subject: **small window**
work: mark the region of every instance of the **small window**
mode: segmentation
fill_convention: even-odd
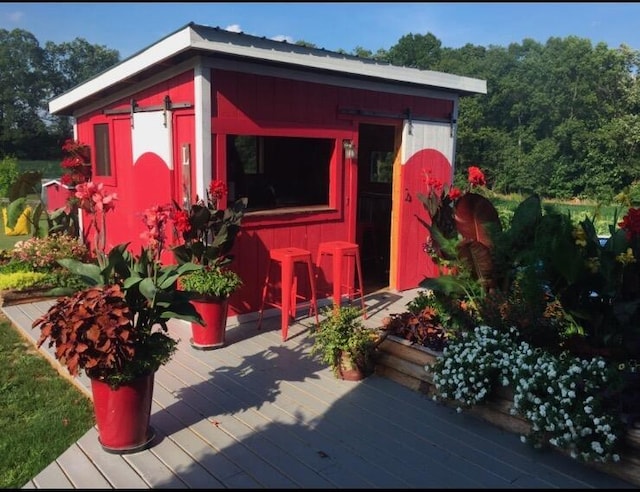
[[[112,175],[110,152],[109,125],[107,124],[94,124],[94,131],[95,155],[95,172],[96,176],[111,177]]]
[[[266,210],[287,207],[329,206],[329,182],[330,168],[337,140],[329,138],[250,136],[227,135],[227,170],[231,200],[246,196],[248,200],[248,210]]]

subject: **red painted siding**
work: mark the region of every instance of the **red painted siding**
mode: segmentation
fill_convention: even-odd
[[[193,71],[188,71],[117,101],[77,120],[79,139],[93,146],[93,123],[109,123],[111,129],[113,178],[102,180],[119,195],[116,210],[108,215],[108,242],[110,246],[130,240],[135,252],[139,247],[142,230],[141,214],[148,205],[168,203],[174,198],[180,203],[184,194],[181,164],[181,146],[186,143],[191,146],[191,176],[193,193],[196,166],[210,166],[214,178],[226,178],[225,134],[276,136],[298,136],[336,139],[336,144],[331,169],[329,210],[283,214],[247,214],[234,251],[236,257],[233,267],[243,278],[244,285],[231,299],[231,313],[255,312],[260,306],[261,289],[266,273],[269,249],[286,246],[302,247],[311,251],[315,263],[319,242],[338,239],[355,241],[355,212],[357,192],[357,161],[345,162],[341,147],[342,139],[358,140],[358,123],[372,119],[340,114],[340,107],[398,114],[409,108],[415,114],[437,118],[448,118],[454,106],[451,101],[391,94],[226,71],[212,69],[212,163],[196,162],[196,147],[203,143],[195,141],[194,109],[176,110],[172,113],[174,170],[170,170],[154,156],[144,154],[135,165],[132,161],[131,123],[129,115],[105,116],[102,109],[128,109],[132,97],[140,107],[161,105],[165,96],[169,96],[172,102],[194,102]],[[318,289],[321,296],[330,295],[331,271],[327,261],[319,273]]]
[[[231,133],[269,135],[282,134],[314,137],[349,138],[356,140],[358,124],[362,119],[339,114],[340,107],[398,114],[409,108],[415,114],[437,118],[449,118],[454,104],[449,101],[338,87],[266,76],[259,76],[219,70],[214,70],[212,75],[213,131],[221,135]],[[315,263],[319,242],[331,240],[355,240],[355,208],[357,193],[357,162],[352,163],[349,169],[342,158],[342,152],[339,148],[333,164],[332,186],[337,200],[334,205],[337,213],[291,214],[284,216],[246,216],[243,225],[243,231],[236,244],[236,269],[245,281],[245,287],[232,300],[231,307],[253,311],[259,308],[262,282],[266,275],[269,249],[286,246],[300,247],[310,250]],[[329,261],[322,263],[317,285],[320,296],[330,296],[332,280]],[[213,174],[218,176],[225,171],[219,165]]]
[[[133,159],[131,132],[131,119],[129,114],[107,115],[103,114],[104,109],[128,109],[130,104],[130,99],[135,99],[139,107],[158,106],[163,104],[164,97],[168,95],[173,103],[186,102],[194,104],[193,81],[193,71],[189,70],[175,77],[123,98],[107,106],[79,118],[77,123],[79,140],[95,147],[93,140],[93,124],[106,123],[110,124],[112,178],[95,178],[96,182],[103,181],[107,186],[108,191],[117,193],[118,198],[115,209],[107,215],[107,248],[123,242],[131,242],[131,251],[138,252],[141,244],[140,234],[144,231],[142,216],[145,208],[151,204],[160,204],[170,203],[175,194],[177,178],[174,170],[168,170],[166,165],[153,155],[144,154],[134,166]],[[173,110],[172,115],[174,130],[174,163],[180,164],[178,144],[184,140],[184,118],[193,118],[193,109]],[[193,125],[191,121],[189,140],[193,147]]]

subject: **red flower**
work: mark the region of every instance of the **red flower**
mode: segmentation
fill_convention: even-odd
[[[80,200],[80,207],[89,213],[94,213],[98,211],[106,212],[115,208],[114,200],[117,200],[117,193],[112,193],[108,194],[103,192],[103,183],[88,182],[79,184],[76,189],[75,197]]]
[[[212,199],[218,200],[222,198],[228,192],[226,184],[220,180],[212,180],[209,187],[209,193]]]
[[[147,230],[139,235],[147,243],[150,251],[155,259],[159,259],[160,254],[166,239],[166,225],[171,216],[173,208],[171,205],[165,205],[163,206],[154,206],[150,207],[144,211],[142,219],[147,229]]]
[[[462,193],[460,189],[455,187],[452,187],[449,191],[448,195],[450,200],[453,201],[461,197]]]
[[[184,210],[176,210],[173,214],[173,220],[176,230],[181,234],[189,232],[191,230],[191,226],[188,212]]]
[[[626,233],[627,240],[631,241],[634,238],[640,235],[640,208],[629,208],[628,213],[624,216],[622,221],[618,223],[619,227],[625,231]]]
[[[475,166],[468,167],[468,181],[472,186],[482,186],[486,185],[486,180],[484,175],[480,168]]]

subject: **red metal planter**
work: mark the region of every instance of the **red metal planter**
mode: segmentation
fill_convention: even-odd
[[[202,350],[209,350],[221,347],[225,345],[225,336],[229,302],[228,298],[222,299],[215,297],[202,297],[191,301],[205,322],[205,326],[195,323],[191,323],[193,337],[190,341],[192,347]]]
[[[91,385],[93,396],[93,404],[98,430],[100,443],[105,451],[116,454],[123,454],[136,452],[148,448],[155,435],[153,428],[149,426],[155,373],[141,377],[114,390],[107,383],[91,378]]]

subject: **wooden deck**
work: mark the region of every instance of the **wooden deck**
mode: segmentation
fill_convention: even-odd
[[[114,455],[101,450],[95,427],[25,485],[24,488],[636,488],[629,484],[556,453],[540,453],[521,443],[519,438],[464,413],[459,414],[385,378],[374,375],[361,382],[338,381],[328,368],[310,358],[311,339],[308,332],[314,318],[302,319],[289,329],[289,340],[281,342],[278,316],[264,319],[262,330],[257,332],[255,318],[227,328],[227,346],[211,351],[198,351],[189,346],[190,327],[184,322],[172,321],[170,330],[181,339],[176,356],[156,374],[151,422],[158,436],[150,449],[127,455]],[[390,313],[404,311],[415,290],[400,295],[383,291],[366,296],[371,326],[380,326],[380,318]],[[40,333],[31,329],[31,321],[48,308],[52,301],[3,306],[4,313],[32,340]],[[89,395],[86,376],[75,381]],[[49,352],[41,350],[57,364]]]

